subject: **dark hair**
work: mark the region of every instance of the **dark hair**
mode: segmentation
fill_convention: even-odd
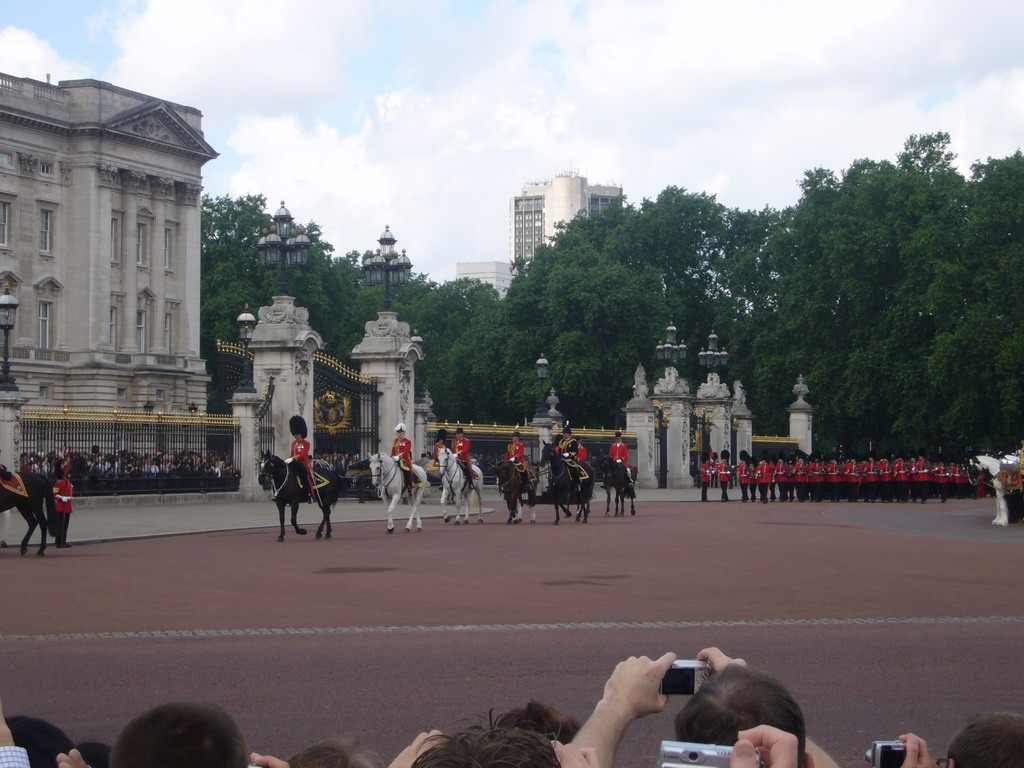
[[[62,729],[50,722],[39,718],[24,716],[12,716],[5,719],[13,737],[15,745],[24,748],[27,752],[31,768],[53,768],[58,754],[67,752],[74,746],[72,740]]]
[[[110,764],[111,746],[107,744],[99,742],[83,742],[76,745],[83,759],[90,768],[108,768]]]
[[[560,768],[559,760],[551,742],[535,732],[517,728],[488,728],[481,726],[473,726],[455,736],[439,735],[428,740],[429,748],[418,756],[411,768]]]
[[[675,722],[676,738],[681,741],[730,745],[736,742],[739,731],[762,725],[769,725],[797,736],[800,759],[804,756],[806,734],[804,718],[797,702],[781,682],[767,673],[751,667],[731,664],[702,686],[678,713]]]
[[[110,763],[112,768],[178,768],[186,765],[192,768],[247,768],[248,756],[244,739],[238,726],[226,710],[219,705],[207,702],[169,702],[150,709],[128,723],[118,736],[113,746]]]
[[[287,760],[291,768],[383,768],[383,760],[375,752],[362,748],[357,737],[351,736],[339,736],[322,740],[301,750]]]
[[[563,743],[569,743],[576,735],[580,728],[580,722],[573,717],[561,714],[558,710],[532,699],[525,707],[512,710],[503,714],[495,721],[494,726],[501,728],[519,728],[539,733],[551,740],[557,740]]]
[[[1007,712],[991,712],[980,714],[968,719],[951,741],[947,753],[949,758],[955,761],[956,768],[1016,768],[1020,766],[1024,749],[1024,715]]]

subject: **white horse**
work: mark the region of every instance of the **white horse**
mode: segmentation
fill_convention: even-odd
[[[1002,468],[1011,465],[1015,468],[1009,471],[1020,471],[1020,462],[1018,457],[1013,455],[998,456],[984,455],[978,455],[971,458],[971,464],[977,469],[985,472],[991,476],[991,480],[996,496],[996,516],[991,524],[1001,526],[1007,526],[1010,521],[1010,517],[1005,496],[1011,491],[1006,489],[1000,476]]]
[[[369,461],[372,481],[380,497],[389,501],[387,512],[387,534],[394,533],[393,511],[403,494],[403,475],[395,460],[377,453],[370,456]],[[410,533],[414,517],[417,531],[422,530],[422,525],[418,512],[418,507],[421,501],[426,483],[426,474],[422,468],[413,463],[412,468],[417,484],[409,493],[411,510],[405,531]]]
[[[478,466],[472,465],[472,472],[475,484],[468,483],[456,455],[447,448],[440,448],[437,453],[438,467],[441,477],[442,493],[441,500],[443,519],[446,524],[450,520],[447,511],[447,501],[450,496],[454,501],[456,507],[455,514],[455,526],[460,524],[459,515],[460,511],[464,506],[463,522],[468,524],[468,517],[470,509],[470,498],[472,494],[476,494],[478,509],[478,523],[483,523],[481,491],[483,481],[482,472]]]

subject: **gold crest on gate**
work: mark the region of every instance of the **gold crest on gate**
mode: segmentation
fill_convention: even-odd
[[[314,416],[315,426],[331,435],[335,434],[352,426],[352,407],[351,398],[347,396],[339,399],[335,392],[329,391],[314,400]]]

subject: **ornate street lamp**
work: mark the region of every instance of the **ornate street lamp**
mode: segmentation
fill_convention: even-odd
[[[685,342],[681,340],[676,344],[676,337],[677,329],[673,322],[666,329],[666,341],[658,344],[656,348],[656,356],[658,360],[666,362],[666,364],[674,367],[676,363],[686,355],[687,349]]]
[[[719,336],[713,331],[709,334],[708,341],[708,349],[702,349],[698,356],[701,365],[705,366],[710,371],[726,364],[728,360],[728,354],[725,349],[719,350],[718,345]]]
[[[4,337],[2,370],[0,368],[0,391],[18,391],[19,389],[10,371],[9,354],[9,335],[15,324],[16,312],[19,306],[17,299],[10,293],[10,284],[6,283],[3,295],[0,295],[0,327],[3,331]]]
[[[365,277],[366,284],[370,286],[379,285],[384,285],[384,311],[390,311],[392,306],[390,288],[392,284],[398,285],[409,282],[412,264],[404,249],[399,255],[395,251],[394,246],[397,241],[387,225],[385,229],[378,240],[380,247],[375,253],[367,253],[363,260],[362,267]]]
[[[279,295],[288,295],[288,272],[293,269],[306,268],[311,242],[302,227],[293,227],[293,218],[282,200],[281,206],[274,215],[272,231],[267,232],[259,239],[256,245],[262,266],[280,269],[279,288]]]
[[[236,320],[239,331],[239,336],[245,352],[243,362],[243,376],[236,388],[236,393],[255,393],[256,391],[253,380],[252,363],[248,351],[253,332],[257,322],[255,317],[247,310],[249,305],[245,304],[244,310]]]
[[[544,394],[549,373],[549,363],[542,352],[535,363],[535,369],[540,385],[540,389],[537,410],[535,414],[535,418],[547,418],[547,410],[545,404]]]

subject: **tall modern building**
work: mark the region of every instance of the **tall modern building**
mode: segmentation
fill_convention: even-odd
[[[512,282],[511,263],[503,261],[489,261],[485,262],[456,262],[456,279],[472,279],[492,285],[497,291],[499,295],[503,298]]]
[[[529,183],[523,187],[522,194],[513,198],[510,203],[510,260],[531,259],[538,245],[550,242],[556,232],[555,225],[572,219],[581,212],[590,215],[606,208],[613,200],[622,196],[621,186],[589,185],[587,179],[574,171],[567,171],[548,181]]]
[[[0,292],[7,283],[20,305],[11,339],[12,371],[22,394],[34,404],[85,407],[139,407],[148,402],[160,410],[176,410],[205,402],[208,376],[199,354],[200,240],[201,168],[218,155],[203,138],[200,111],[95,80],[62,81],[57,85],[0,74]]]

